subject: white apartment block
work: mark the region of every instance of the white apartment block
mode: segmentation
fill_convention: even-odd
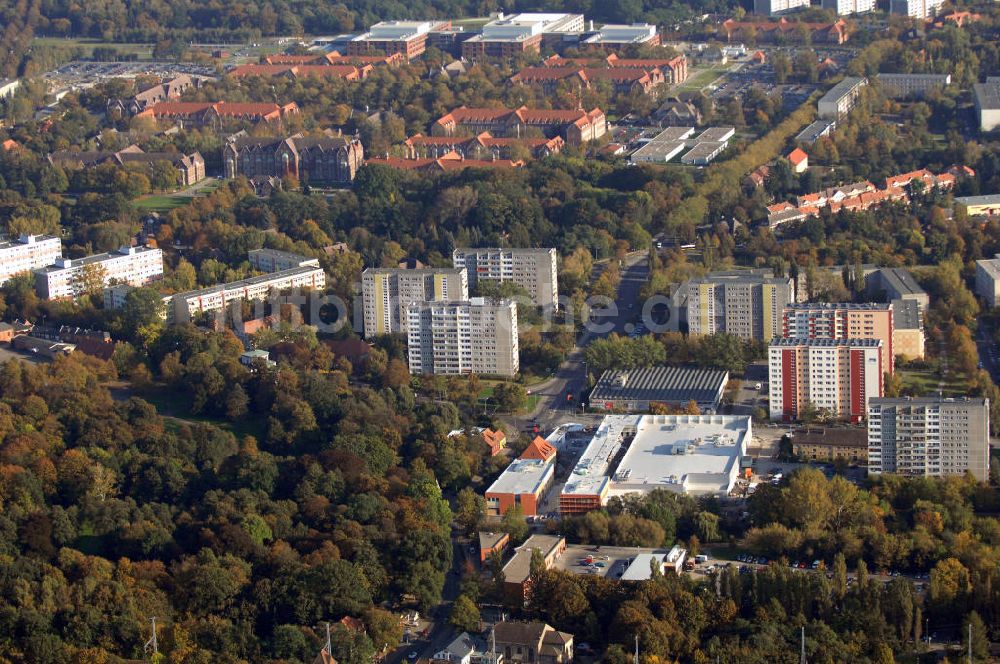
[[[517,307],[513,300],[490,300],[483,297],[460,302],[412,302],[407,307],[407,322],[409,369],[412,374],[437,374],[442,375],[479,374],[505,376],[515,376],[519,370]]]
[[[771,272],[766,270],[716,272],[687,282],[682,287],[686,292],[686,311],[689,333],[693,335],[727,332],[744,339],[767,341],[782,334],[782,315],[786,306],[794,301],[794,283],[790,277],[773,277]]]
[[[781,338],[772,340],[769,346],[769,364],[770,416],[772,420],[783,421],[797,420],[808,403],[818,409],[827,409],[834,417],[860,422],[866,414],[868,399],[883,396],[882,342],[878,339],[799,339]]]
[[[21,235],[17,240],[0,242],[0,284],[6,283],[7,280],[16,275],[54,264],[62,255],[60,239],[56,236],[44,235]]]
[[[872,12],[875,8],[875,0],[822,0],[821,5],[824,9],[831,9],[835,11],[838,16],[844,16]]]
[[[52,299],[75,297],[81,295],[87,286],[86,279],[99,275],[103,279],[102,288],[114,283],[124,283],[134,286],[143,286],[163,277],[163,262],[161,249],[139,246],[137,247],[122,247],[118,251],[94,255],[78,259],[60,258],[56,260],[54,265],[34,270],[36,291],[41,298]]]
[[[393,268],[369,268],[362,273],[362,288],[364,333],[367,338],[382,334],[407,332],[407,307],[411,302],[424,301],[467,301],[469,297],[467,271],[463,268],[425,268],[415,269]]]
[[[248,251],[248,258],[252,267],[259,271],[272,273],[303,266],[319,267],[319,259],[312,258],[289,252],[267,248]]]
[[[127,284],[114,284],[103,289],[103,301],[104,309],[109,310],[115,310],[123,308],[125,305],[128,293],[137,287]],[[166,320],[173,296],[171,295],[163,295],[161,299],[164,305],[164,309],[160,317]]]
[[[918,19],[927,19],[936,16],[945,0],[890,0],[890,14],[902,15]]]
[[[819,99],[817,103],[818,117],[822,119],[829,119],[836,120],[844,117],[852,110],[857,101],[862,89],[868,82],[867,78],[853,77],[848,76],[844,78]]]
[[[222,311],[233,301],[254,300],[264,300],[273,292],[282,290],[307,288],[317,292],[325,288],[325,273],[321,267],[306,265],[237,281],[173,295],[167,313],[167,321],[172,324],[187,322],[198,314]]]
[[[976,294],[980,297],[984,299],[990,308],[996,307],[1000,301],[1000,253],[995,258],[978,260],[976,262]]]
[[[769,16],[782,14],[802,7],[808,7],[810,4],[809,0],[754,0],[753,11],[754,14]]]
[[[868,471],[873,474],[890,473],[914,476],[937,476],[971,474],[981,482],[987,481],[989,474],[989,399],[971,398],[954,399],[938,397],[919,398],[884,398],[870,399],[868,407]]]
[[[547,308],[556,308],[558,303],[557,253],[554,248],[455,248],[453,252],[453,264],[455,268],[463,268],[467,270],[469,287],[474,289],[481,279],[503,282],[512,282],[525,289],[535,305]]]

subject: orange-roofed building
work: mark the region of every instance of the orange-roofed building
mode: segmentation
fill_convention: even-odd
[[[419,158],[411,159],[391,156],[385,157],[374,157],[365,159],[367,164],[379,164],[403,170],[426,172],[441,172],[459,170],[467,168],[482,168],[499,169],[520,168],[524,166],[524,162],[501,159],[489,159],[485,160],[467,159],[453,151],[436,158]]]
[[[791,165],[794,173],[799,174],[805,172],[808,168],[808,156],[806,152],[800,148],[796,148],[786,156]]]
[[[0,143],[0,147],[6,152],[17,152],[22,150],[23,148],[20,143],[15,140],[11,139],[7,139]]]
[[[537,128],[548,137],[561,136],[569,145],[577,145],[600,138],[607,132],[606,116],[601,109],[595,108],[590,111],[531,109],[525,106],[513,110],[504,108],[470,108],[462,106],[444,115],[435,122],[433,128],[436,135],[452,136],[463,132],[476,133],[487,131],[495,136],[510,137],[521,137],[529,127]]]
[[[547,462],[556,457],[556,449],[542,437],[536,436],[520,456],[521,459],[535,459]]]
[[[338,622],[348,629],[355,632],[365,632],[366,628],[364,622],[357,618],[350,616],[345,616]]]
[[[759,64],[765,64],[767,60],[766,55],[763,51],[759,50],[752,54],[751,60]]]
[[[271,122],[280,124],[283,119],[298,114],[299,109],[295,101],[281,106],[270,103],[188,102],[162,102],[149,107],[135,117],[147,117],[158,121],[163,120],[175,121],[190,126],[200,127],[207,126],[218,126],[232,121]]]
[[[483,440],[489,448],[491,457],[498,455],[506,446],[507,441],[504,432],[499,429],[495,431],[489,428],[485,428],[481,433]]]

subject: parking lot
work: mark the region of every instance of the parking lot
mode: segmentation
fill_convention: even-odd
[[[140,76],[154,76],[162,78],[168,78],[182,74],[214,79],[216,72],[214,66],[198,65],[190,63],[156,62],[105,62],[73,61],[41,75],[47,84],[49,93],[57,95],[61,92],[77,89],[88,89],[99,83],[111,78],[120,78],[131,79]]]
[[[666,550],[635,547],[625,547],[581,545],[568,545],[565,551],[554,563],[555,569],[580,574],[588,574],[615,579],[620,578],[634,557],[640,553],[661,552],[666,553]],[[593,557],[593,564],[584,563],[589,557]]]

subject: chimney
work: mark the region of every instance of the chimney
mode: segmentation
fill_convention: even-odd
[[[590,19],[589,24],[589,31],[592,32],[596,29],[594,27],[594,23],[593,19]]]

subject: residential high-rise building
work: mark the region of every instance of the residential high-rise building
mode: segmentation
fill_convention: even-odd
[[[890,0],[890,14],[902,15],[918,19],[926,19],[936,16],[945,0]]]
[[[822,0],[821,6],[825,9],[831,9],[835,11],[838,16],[842,16],[872,12],[875,8],[875,0]]]
[[[716,272],[687,282],[682,286],[687,294],[686,314],[690,334],[712,334],[724,332],[736,335],[744,339],[768,341],[782,333],[782,313],[788,304],[794,302],[794,285],[791,277],[774,277],[770,270],[753,270],[749,271]]]
[[[838,120],[844,117],[853,109],[863,89],[868,83],[867,78],[851,77],[845,77],[817,101],[818,117],[822,119]]]
[[[868,399],[883,396],[882,341],[877,339],[808,339],[774,338],[769,346],[770,416],[772,420],[797,420],[807,405],[828,411],[835,417],[858,422],[865,417]]]
[[[409,367],[412,374],[458,375],[471,373],[504,376],[515,376],[519,369],[517,308],[514,301],[473,298],[467,301],[449,302],[411,302],[407,307],[407,324]]]
[[[467,274],[464,268],[427,268],[415,269],[393,268],[369,268],[362,273],[362,292],[364,319],[364,335],[369,338],[376,335],[407,332],[407,307],[411,302],[430,301],[464,301],[469,299]]]
[[[916,476],[960,475],[968,472],[981,482],[987,481],[989,474],[989,400],[984,398],[960,398],[925,397],[921,398],[872,398],[868,406],[868,460],[869,472],[874,474],[889,473]]]
[[[990,259],[982,259],[976,261],[976,294],[984,299],[990,308],[1000,305],[1000,253],[997,257]]]
[[[22,235],[14,241],[0,242],[0,284],[4,283],[13,276],[53,264],[62,256],[60,239],[56,236],[44,235]]]
[[[42,299],[56,299],[79,296],[89,289],[101,290],[112,283],[126,283],[133,286],[143,286],[161,278],[163,274],[162,250],[138,245],[137,247],[122,247],[116,251],[76,259],[58,258],[53,265],[34,270],[36,291]]]
[[[879,339],[882,343],[882,353],[881,364],[891,375],[894,371],[894,349],[893,344],[894,322],[892,304],[868,303],[863,304],[849,303],[820,303],[791,303],[784,308],[782,326],[782,336],[787,338],[810,339]]]
[[[803,7],[809,7],[809,0],[754,0],[753,6],[754,14],[769,16],[782,14]]]
[[[467,270],[469,287],[475,289],[481,279],[502,282],[512,282],[521,287],[527,292],[534,304],[548,308],[555,308],[558,303],[557,255],[555,248],[456,248],[453,252],[453,264],[455,268],[463,268]]]

